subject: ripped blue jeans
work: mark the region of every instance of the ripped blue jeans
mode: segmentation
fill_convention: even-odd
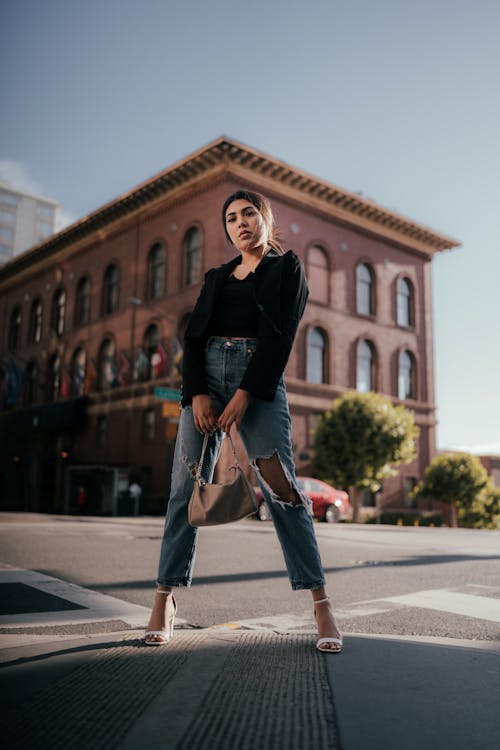
[[[324,585],[324,576],[312,520],[310,499],[297,488],[291,441],[291,422],[283,377],[282,376],[273,403],[252,397],[241,424],[240,435],[270,511],[284,555],[292,589],[314,589]],[[192,406],[182,408],[174,456],[170,497],[168,502],[163,539],[160,556],[157,583],[163,586],[190,586],[192,580],[198,530],[188,524],[188,503],[193,489],[194,475],[201,453],[203,438],[194,425]],[[213,336],[207,343],[205,364],[208,388],[217,410],[221,413],[237,389],[256,346],[254,339],[227,339]],[[296,499],[295,503],[283,502],[264,479],[257,466],[258,460],[277,456]],[[209,439],[202,469],[202,478],[211,483],[220,452],[224,435],[219,429]]]

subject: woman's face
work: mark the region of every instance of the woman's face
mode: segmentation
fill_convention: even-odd
[[[237,199],[227,206],[225,217],[226,229],[232,243],[240,252],[247,251],[265,244],[265,229],[263,220],[260,213],[253,204],[244,199]]]

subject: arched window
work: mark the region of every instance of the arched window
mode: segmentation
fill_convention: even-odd
[[[98,371],[97,386],[98,390],[106,390],[115,387],[119,384],[117,377],[117,369],[115,359],[115,348],[114,341],[110,338],[105,338],[101,345],[99,352],[98,365]]]
[[[16,306],[12,311],[10,318],[9,327],[8,346],[9,352],[15,352],[18,348],[20,344],[21,328],[21,306]]]
[[[53,401],[59,399],[61,384],[61,361],[59,355],[55,354],[50,359],[48,363],[47,382],[47,401]]]
[[[359,340],[357,344],[356,355],[356,389],[360,392],[367,392],[375,389],[375,353],[373,345],[368,340]]]
[[[36,361],[32,360],[28,362],[26,369],[26,375],[24,397],[25,404],[30,404],[36,402],[37,392],[38,371]]]
[[[326,359],[327,345],[327,338],[325,333],[319,328],[312,328],[309,333],[307,347],[307,359],[306,378],[309,383],[327,383],[327,363]]]
[[[35,299],[32,304],[30,313],[29,332],[29,339],[28,343],[38,343],[41,341],[42,333],[42,325],[43,311],[41,299]]]
[[[75,314],[75,326],[80,326],[89,323],[90,317],[90,282],[89,278],[84,276],[79,280],[76,291]]]
[[[71,361],[71,395],[77,397],[83,395],[86,370],[86,353],[83,347],[78,347],[74,352]]]
[[[54,293],[52,307],[52,316],[51,325],[53,332],[60,337],[64,331],[66,299],[66,294],[63,289],[59,289]]]
[[[162,376],[166,360],[166,353],[161,345],[160,332],[157,324],[151,324],[146,331],[144,339],[144,351],[148,361],[147,372],[147,379],[154,379]]]
[[[405,351],[400,352],[398,366],[398,397],[402,400],[416,398],[416,373],[415,360],[413,354],[409,351],[405,350]]]
[[[202,231],[196,227],[192,227],[186,234],[184,244],[185,285],[188,286],[199,282],[201,277]]]
[[[373,272],[369,265],[365,264],[359,264],[356,268],[356,309],[359,314],[370,315],[374,314],[374,293]]]
[[[307,255],[307,274],[308,284],[311,296],[311,300],[323,303],[328,305],[329,299],[329,267],[327,254],[320,246],[313,246],[309,248]]]
[[[159,243],[155,243],[151,249],[148,258],[148,286],[147,295],[149,299],[153,299],[163,296],[165,289],[165,248]]]
[[[104,275],[103,296],[103,315],[110,315],[118,309],[119,293],[119,273],[118,268],[115,264],[111,264],[107,268]]]
[[[408,327],[413,325],[414,318],[413,313],[413,291],[411,283],[407,278],[399,278],[397,284],[397,325]]]

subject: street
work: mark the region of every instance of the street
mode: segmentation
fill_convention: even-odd
[[[315,524],[328,585],[342,630],[347,633],[435,636],[472,640],[498,640],[500,636],[500,532],[458,529]],[[35,571],[117,600],[123,605],[141,605],[144,609],[135,608],[133,622],[145,624],[152,596],[163,523],[161,518],[83,518],[29,514],[2,514],[0,528],[1,564]],[[283,631],[314,629],[309,592],[291,592],[279,546],[272,524],[251,519],[233,525],[202,529],[200,535],[193,587],[178,593],[180,623],[185,627],[205,628],[230,623],[235,626]],[[75,633],[75,621],[81,634],[95,627],[93,614],[75,619],[69,611],[38,622],[35,616],[22,621],[42,634],[47,626],[61,633]],[[1,633],[16,625],[2,617]],[[100,627],[106,630],[106,622],[123,619],[107,615]]]
[[[461,750],[495,750],[498,745],[497,697],[499,688],[500,592],[500,533],[459,529],[317,524],[316,529],[330,593],[345,639],[341,656],[323,655],[314,648],[315,626],[309,592],[291,592],[273,525],[252,518],[232,525],[202,529],[193,588],[176,592],[179,608],[173,641],[160,649],[143,647],[141,636],[148,619],[163,525],[162,518],[105,518],[8,513],[0,514],[0,689],[4,711],[0,727],[6,747],[27,750],[69,746],[86,750],[195,750],[205,748],[254,750],[434,750],[439,747]]]

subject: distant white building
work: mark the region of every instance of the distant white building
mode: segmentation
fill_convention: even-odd
[[[0,181],[0,264],[4,263],[16,255],[43,241],[55,232],[56,210],[60,204],[49,199],[36,196],[14,187],[8,183]]]

